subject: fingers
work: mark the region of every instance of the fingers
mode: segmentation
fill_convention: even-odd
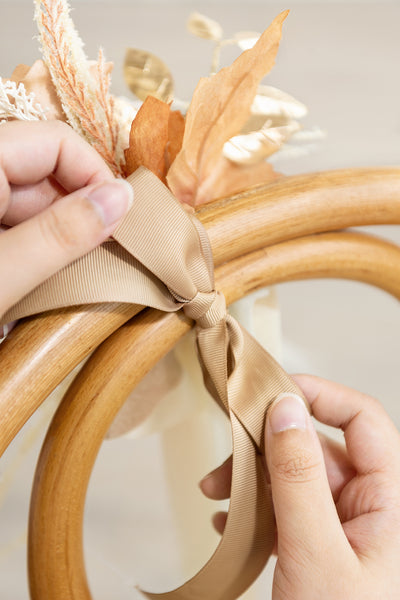
[[[10,226],[14,226],[40,212],[57,200],[68,194],[65,190],[52,176],[50,176],[37,183],[19,186],[11,185],[7,209],[1,220],[3,224]]]
[[[199,485],[202,491],[206,497],[216,500],[223,500],[229,498],[231,489],[232,475],[232,456],[230,456],[223,464],[203,478]]]
[[[343,489],[346,485],[355,475],[355,470],[349,460],[346,449],[344,445],[318,432],[318,437],[322,448],[328,480],[332,495],[332,497],[336,503]]]
[[[67,125],[59,121],[24,122],[14,121],[3,126],[0,131],[0,164],[4,171],[9,182],[18,185],[30,184],[41,180],[52,172],[58,182],[69,192],[103,180],[112,178],[112,174],[98,153]]]
[[[375,471],[400,472],[400,436],[395,426],[379,402],[371,397],[341,385],[317,377],[305,375],[298,375],[293,377],[309,401],[312,412],[316,419],[323,423],[340,428],[344,431],[348,455],[350,461],[359,474],[368,474]]]
[[[102,184],[92,185],[75,192],[55,203],[32,218],[0,234],[0,277],[2,293],[0,299],[0,315],[4,312],[28,292],[63,267],[88,252],[107,238],[127,211],[131,203],[133,194],[131,186],[122,180],[114,180]]]
[[[14,121],[3,125],[0,129],[0,218],[6,215],[11,199],[11,190],[13,185],[22,186],[30,186],[41,181],[52,174],[60,186],[67,192],[71,192],[92,184],[113,179],[113,175],[98,153],[68,126],[60,121],[24,122]]]
[[[221,535],[223,534],[227,520],[227,516],[228,516],[227,512],[223,511],[222,511],[215,513],[212,518],[212,523],[216,531]]]
[[[321,446],[310,417],[303,401],[298,396],[289,396],[277,400],[268,411],[265,432],[265,450],[270,479],[278,533],[278,544],[282,551],[286,550],[290,553],[293,548],[297,548],[312,561],[317,561],[319,552],[329,556],[330,548],[335,548],[336,553],[348,545],[339,520],[329,485]]]

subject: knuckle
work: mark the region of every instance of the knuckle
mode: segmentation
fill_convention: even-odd
[[[1,172],[0,175],[0,222],[4,216],[7,211],[9,203],[10,197],[10,187],[6,178]],[[1,153],[0,155],[0,169],[1,167]]]
[[[49,128],[51,128],[54,132],[58,132],[62,135],[67,135],[69,136],[74,130],[66,123],[60,120],[56,119],[53,120],[45,122],[47,123]]]
[[[319,471],[319,465],[315,460],[311,453],[304,450],[296,450],[295,452],[281,460],[276,461],[274,465],[274,469],[277,476],[281,479],[290,482],[305,482],[317,479]]]

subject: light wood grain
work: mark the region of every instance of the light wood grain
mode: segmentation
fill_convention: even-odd
[[[72,370],[82,360],[106,338],[142,308],[132,305],[111,303],[107,305],[93,305],[56,310],[27,319],[16,327],[0,347],[0,409],[1,421],[0,456],[24,424],[51,392]]]
[[[148,308],[123,326],[105,341],[91,357],[73,383],[55,416],[44,443],[35,479],[30,516],[29,553],[30,586],[33,600],[91,600],[85,573],[82,540],[83,516],[87,486],[96,457],[104,436],[127,395],[147,371],[189,330],[191,324],[182,314],[164,314]],[[217,287],[225,293],[229,303],[258,288],[279,282],[317,277],[343,277],[376,285],[400,299],[400,250],[397,246],[363,234],[345,232],[309,236],[250,253],[216,269]]]
[[[399,186],[400,182],[400,168],[381,168],[379,169],[349,169],[286,177],[266,186],[250,189],[233,197],[214,202],[199,212],[198,216],[207,229],[217,265],[252,251],[283,241],[315,233],[331,231],[351,227],[375,224],[400,224]]]

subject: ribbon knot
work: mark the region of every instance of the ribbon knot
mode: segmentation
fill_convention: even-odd
[[[183,310],[186,316],[196,321],[196,323],[201,329],[206,329],[214,326],[225,318],[227,313],[225,298],[223,294],[214,290],[210,292],[197,292],[193,299],[191,300],[183,306]]]

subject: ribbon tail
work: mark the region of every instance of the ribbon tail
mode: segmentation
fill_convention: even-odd
[[[242,403],[256,407],[256,415],[262,429],[271,389],[263,376],[263,387],[267,389],[267,397],[259,398],[259,389],[251,384],[242,371],[241,364],[249,344],[251,348],[251,357],[264,360],[270,356],[259,346],[253,347],[251,337],[247,338],[238,323],[227,314],[223,319],[209,327],[197,327],[197,344],[206,386],[220,405],[226,410],[231,420],[233,443],[233,468],[230,506],[226,526],[220,543],[212,557],[196,575],[176,590],[159,594],[141,592],[151,600],[203,600],[208,597],[217,600],[235,600],[253,583],[264,567],[272,551],[275,538],[275,529],[272,502],[264,471],[261,452],[246,424],[246,419],[233,408],[240,408]],[[262,411],[260,400],[266,402]]]
[[[210,560],[197,575],[177,589],[170,592],[158,594],[143,592],[150,600],[202,600],[209,598],[216,600],[236,600],[251,585],[261,572],[272,552],[275,539],[275,525],[272,501],[262,462],[265,415],[270,405],[279,393],[300,393],[296,385],[277,362],[229,314],[210,327],[198,328],[197,343],[206,385],[214,397],[230,416],[233,440],[233,472],[230,507],[224,533],[220,543]]]
[[[140,590],[143,595],[150,600],[203,600],[207,598],[215,600],[234,600],[244,593],[262,571],[272,552],[275,538],[272,502],[263,467],[261,455],[256,452],[253,442],[244,428],[234,414],[230,412],[233,440],[233,473],[230,506],[226,526],[221,540],[215,552],[203,568],[191,579],[175,590],[164,593],[156,593]]]

